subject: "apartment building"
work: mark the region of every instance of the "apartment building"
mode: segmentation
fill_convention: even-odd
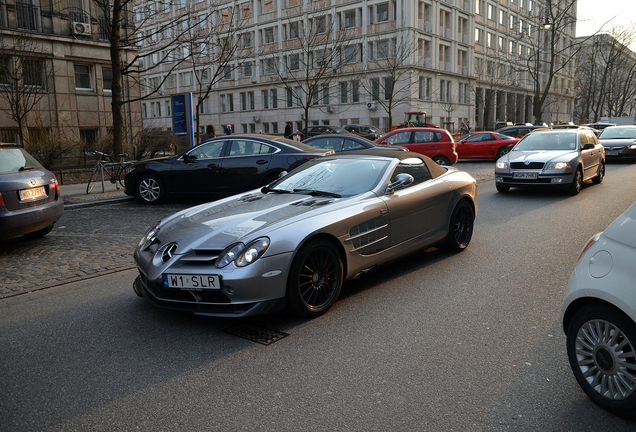
[[[174,56],[164,55],[164,51],[179,52],[178,59],[192,54],[192,49],[173,48],[162,50],[161,43],[170,44],[183,22],[195,22],[199,33],[219,31],[237,9],[244,25],[231,37],[240,45],[235,62],[226,65],[222,78],[216,81],[198,110],[200,133],[208,123],[214,125],[219,134],[222,125],[232,124],[235,132],[281,133],[287,120],[292,121],[296,129],[302,129],[306,119],[310,125],[370,124],[387,129],[401,123],[406,111],[426,111],[430,121],[455,132],[463,121],[478,122],[486,129],[494,121],[533,121],[533,85],[530,73],[522,74],[527,65],[528,50],[519,51],[520,28],[537,27],[539,4],[526,0],[324,0],[305,2],[298,0],[251,0],[231,2],[220,0],[179,0],[175,2],[159,2],[149,9],[163,11],[150,19],[142,14],[150,2],[137,3],[136,17],[144,22],[145,34],[156,35],[139,46],[143,61],[157,66],[142,75],[142,94],[147,96],[142,105],[144,128],[172,131],[171,95],[193,92],[196,104],[202,81],[209,83],[216,74],[214,62],[186,62],[176,67]],[[315,34],[333,24],[333,54],[327,59],[330,68],[324,89],[315,97],[306,118],[301,101],[303,89],[295,74],[303,72],[303,63],[322,67],[323,50],[303,51],[296,41],[299,37],[299,24],[305,23]],[[396,74],[382,60],[399,55],[402,73]],[[558,112],[565,116],[571,99],[565,98]],[[564,72],[559,75],[559,89],[569,86]],[[338,40],[340,31],[348,31],[346,41]],[[202,42],[199,53],[212,49]],[[391,106],[391,121],[386,107]],[[504,56],[509,50],[517,55]]]
[[[0,142],[19,142],[17,122],[10,113],[9,104],[31,104],[23,129],[26,144],[45,134],[54,133],[66,139],[84,143],[90,148],[99,139],[105,137],[112,126],[111,104],[112,86],[112,69],[110,63],[109,45],[100,25],[100,19],[94,4],[88,0],[71,0],[59,2],[51,2],[36,0],[0,0]],[[141,129],[141,106],[138,101],[125,107],[126,136],[129,140],[135,132]],[[140,95],[137,87],[130,78],[123,81],[125,97]],[[136,53],[124,50],[122,56],[130,58]]]

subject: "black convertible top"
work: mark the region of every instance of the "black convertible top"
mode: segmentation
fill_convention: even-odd
[[[344,157],[361,155],[359,156],[374,156],[392,158],[402,160],[414,157],[421,158],[426,164],[431,174],[432,178],[436,178],[447,172],[447,168],[439,165],[427,156],[418,153],[407,151],[400,151],[377,148],[357,151],[350,151],[330,156],[328,157]]]

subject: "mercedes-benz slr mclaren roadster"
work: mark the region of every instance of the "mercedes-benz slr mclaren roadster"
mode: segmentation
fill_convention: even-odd
[[[327,311],[337,299],[344,281],[357,277],[384,263],[420,249],[436,246],[459,252],[465,249],[471,240],[476,212],[477,185],[470,175],[455,168],[439,166],[427,157],[416,153],[385,150],[372,150],[324,157],[307,163],[263,188],[181,211],[161,221],[142,238],[134,255],[140,274],[134,282],[134,291],[157,306],[211,316],[238,317],[267,313],[287,308],[297,315],[315,317]]]

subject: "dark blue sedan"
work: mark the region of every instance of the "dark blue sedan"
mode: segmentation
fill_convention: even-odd
[[[328,150],[332,150],[337,153],[349,151],[373,149],[407,151],[406,147],[396,146],[383,146],[379,147],[369,140],[359,136],[334,134],[325,134],[306,139],[302,142],[313,147]]]

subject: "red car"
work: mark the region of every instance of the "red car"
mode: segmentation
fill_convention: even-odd
[[[510,146],[517,143],[520,139],[493,132],[476,132],[465,138],[456,142],[456,150],[460,159],[498,159],[510,151]]]
[[[455,150],[455,144],[453,138],[447,130],[438,128],[422,127],[413,127],[394,130],[383,137],[375,141],[377,145],[399,145],[405,147],[410,151],[422,154],[427,156],[440,165],[452,165],[456,163],[458,159],[458,155]]]

